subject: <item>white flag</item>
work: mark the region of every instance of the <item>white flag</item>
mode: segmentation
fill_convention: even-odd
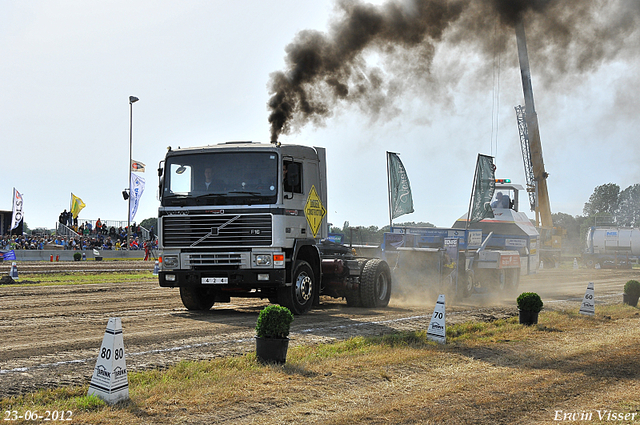
[[[23,199],[21,194],[14,188],[13,191],[13,207],[12,224],[10,230],[12,230],[18,227],[23,218]]]
[[[131,173],[130,189],[130,221],[133,221],[138,208],[139,202],[145,187],[145,180],[141,177],[136,174]]]

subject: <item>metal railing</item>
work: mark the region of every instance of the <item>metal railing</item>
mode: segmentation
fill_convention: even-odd
[[[56,222],[56,234],[58,235],[71,237],[94,236],[96,235],[96,231],[95,227],[97,220],[85,220],[78,218],[78,226],[89,223],[91,224],[91,230],[89,235],[82,235],[66,225],[58,222]],[[124,229],[128,225],[127,221],[105,220],[100,222],[106,226],[108,236],[112,226],[117,232],[120,228]],[[143,240],[150,240],[150,230],[140,226],[136,227],[140,227],[141,233],[138,237]]]
[[[56,226],[56,235],[66,236],[68,237],[75,238],[80,236],[79,234],[72,229],[65,225],[57,221]]]

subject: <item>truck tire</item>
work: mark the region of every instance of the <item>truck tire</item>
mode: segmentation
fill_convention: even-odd
[[[362,307],[362,302],[361,300],[359,288],[348,290],[347,291],[345,295],[347,306],[352,307]]]
[[[495,270],[495,288],[500,291],[504,291],[507,287],[506,283],[507,279],[505,269]]]
[[[214,305],[215,299],[215,295],[209,288],[194,286],[190,286],[186,287],[180,287],[180,295],[184,306],[189,310],[196,310],[207,311]]]
[[[345,295],[347,306],[352,307],[362,307],[362,302],[360,292],[360,286],[353,289],[346,290]],[[367,261],[367,259],[359,258],[357,260],[359,268],[360,273],[361,277],[362,275],[363,268]]]
[[[362,271],[360,282],[360,293],[362,306],[367,308],[378,307],[385,307],[388,305],[391,293],[391,279],[390,270],[388,264],[382,260],[378,259],[372,259],[367,261]]]
[[[306,261],[298,260],[295,264],[293,276],[293,280],[291,286],[283,287],[278,290],[278,303],[283,306],[288,308],[295,315],[305,314],[311,309],[316,291],[318,290],[316,280],[312,268]]]
[[[513,294],[515,294],[519,286],[520,274],[520,269],[508,269],[507,272],[507,290],[511,292]]]
[[[461,273],[461,278],[458,283],[458,288],[457,295],[459,299],[461,299],[469,297],[473,291],[474,285],[474,272],[470,270],[465,273]]]

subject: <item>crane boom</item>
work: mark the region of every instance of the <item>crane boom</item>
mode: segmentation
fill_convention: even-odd
[[[523,106],[520,105],[515,107],[517,121],[520,138],[521,149],[524,162],[526,182],[531,211],[536,212],[537,208],[537,194],[536,192],[537,188],[531,159],[530,146],[528,135],[528,130],[525,118],[525,112]]]
[[[535,185],[536,202],[534,202],[536,214],[536,222],[538,227],[549,229],[553,229],[553,223],[546,180],[548,175],[545,170],[542,152],[537,115],[535,109],[528,56],[523,21],[519,20],[515,27],[519,60],[521,71],[521,75],[525,101],[524,122],[526,125],[525,134],[528,141],[528,148],[531,168]],[[527,166],[527,158],[524,158],[525,162],[525,172],[528,173]],[[521,129],[521,143],[523,133]],[[523,155],[525,150],[523,146]]]

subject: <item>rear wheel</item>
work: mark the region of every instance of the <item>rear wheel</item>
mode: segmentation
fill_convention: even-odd
[[[520,274],[520,269],[510,269],[508,270],[507,271],[507,288],[510,292],[515,293],[517,290],[519,286]]]
[[[462,274],[461,279],[458,283],[458,290],[457,294],[459,298],[466,298],[470,296],[473,291],[474,285],[474,272],[470,270]]]
[[[506,287],[506,274],[504,269],[499,269],[501,270],[496,270],[495,274],[496,278],[496,283],[495,281],[496,288],[500,291],[504,291]]]
[[[347,306],[352,307],[361,307],[362,305],[359,289],[360,288],[356,288],[356,289],[347,290],[345,296],[347,304]]]
[[[354,307],[362,307],[362,302],[360,292],[360,285],[355,288],[346,290],[345,295],[347,306]],[[357,260],[359,268],[360,274],[361,276],[363,268],[367,261],[367,259],[359,258]]]
[[[209,310],[213,305],[215,301],[215,294],[210,289],[210,288],[194,286],[187,287],[180,287],[180,295],[184,306],[189,310]]]
[[[365,265],[362,271],[360,285],[360,294],[363,307],[385,307],[388,305],[391,293],[391,279],[389,267],[387,263],[379,259],[371,259]]]
[[[297,315],[306,313],[311,309],[317,287],[315,277],[312,268],[306,261],[298,260],[295,264],[292,285],[278,289],[278,303],[283,306],[287,307],[292,313]]]

